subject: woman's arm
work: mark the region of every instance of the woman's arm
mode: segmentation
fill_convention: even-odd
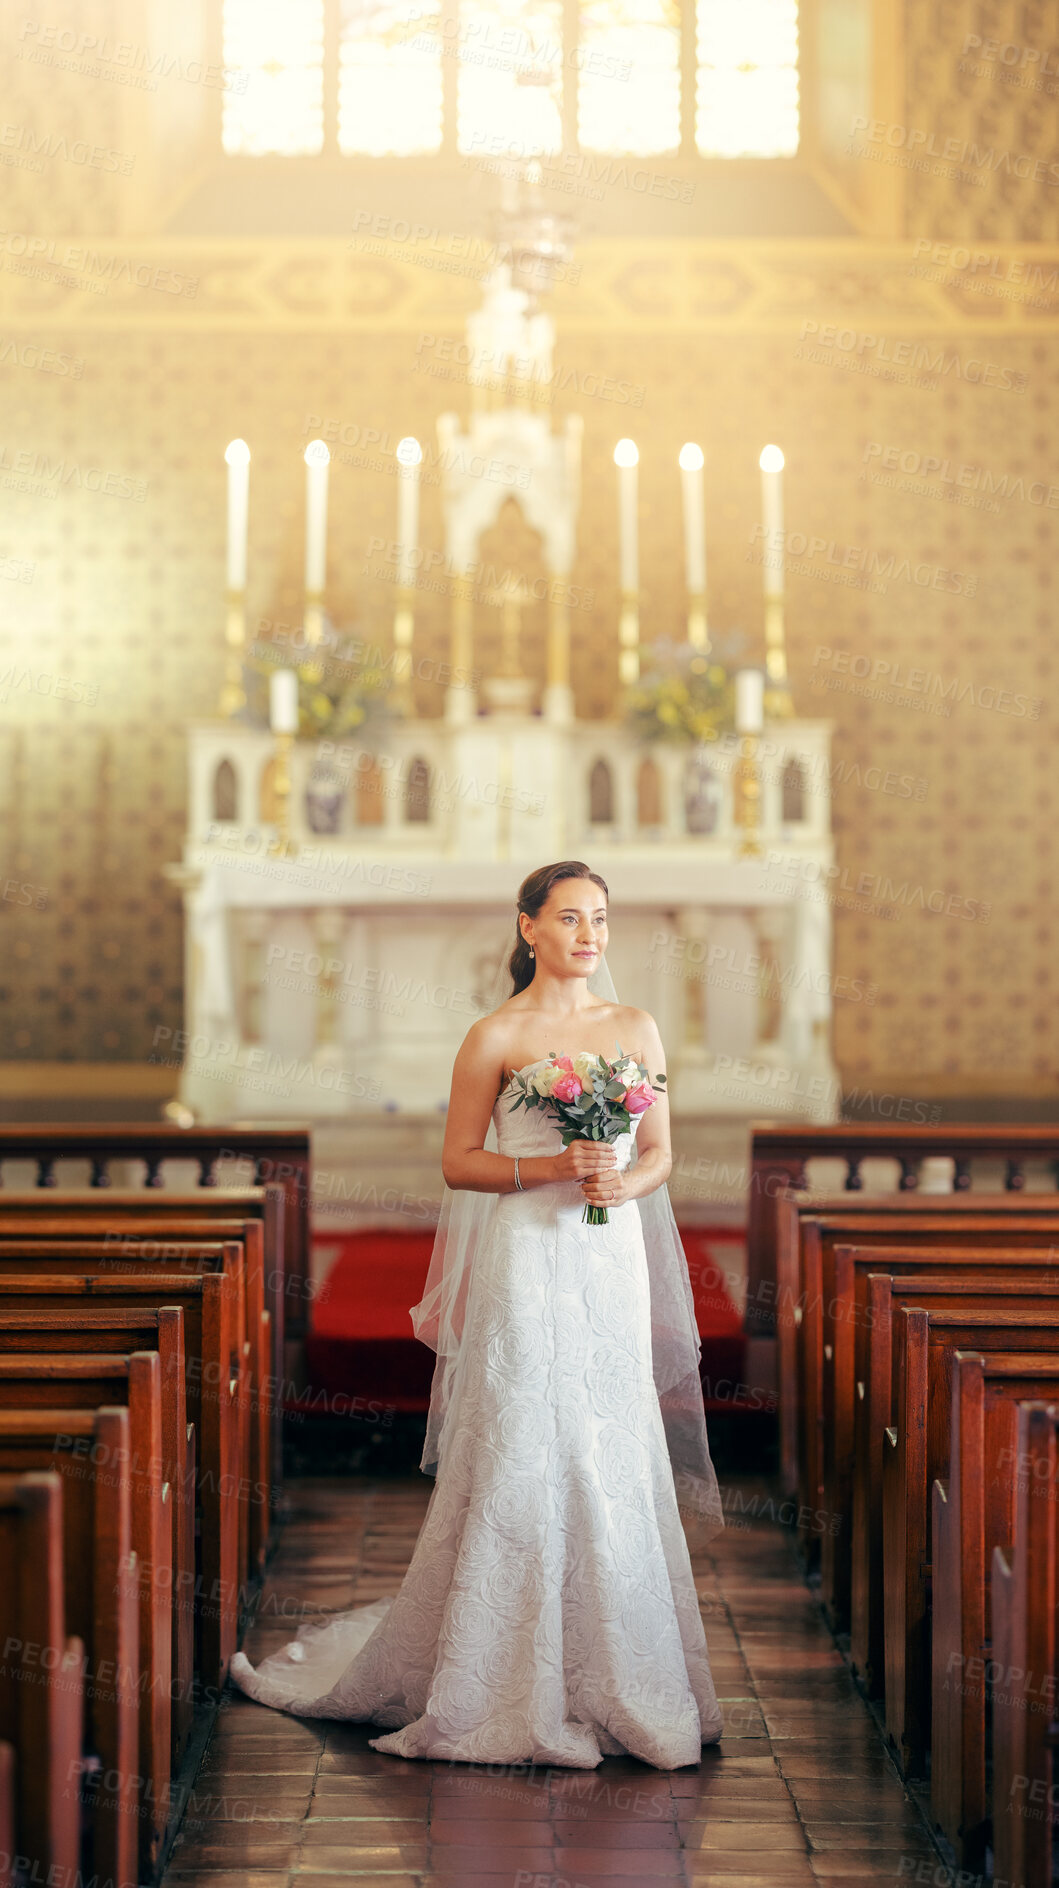
[[[619,1174],[605,1174],[587,1179],[582,1186],[589,1203],[617,1205],[653,1192],[668,1179],[672,1166],[669,1107],[666,1089],[655,1090],[655,1102],[641,1118],[636,1140],[636,1162]],[[664,1050],[655,1020],[647,1011],[635,1011],[637,1035],[642,1045],[638,1060],[642,1061],[652,1082],[666,1072]]]
[[[455,1058],[442,1154],[442,1170],[445,1183],[453,1189],[502,1194],[515,1191],[514,1158],[484,1149],[484,1143],[495,1101],[505,1071],[498,1034],[480,1023],[473,1024]],[[523,1189],[548,1183],[555,1179],[555,1156],[519,1156],[519,1177]]]

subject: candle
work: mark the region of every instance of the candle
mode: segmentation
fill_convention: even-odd
[[[298,704],[298,677],[294,670],[278,669],[270,676],[270,727],[274,734],[297,734],[299,721]]]
[[[763,726],[763,708],[764,678],[762,672],[756,669],[745,669],[737,672],[735,678],[736,697],[735,702],[736,731],[742,735],[761,733]]]
[[[632,439],[622,439],[616,445],[613,456],[618,469],[619,491],[619,533],[620,585],[623,595],[634,595],[638,589],[638,450]]]
[[[689,595],[699,597],[706,593],[706,556],[704,510],[703,452],[697,444],[688,441],[682,448],[679,457],[683,496],[686,586]]]
[[[414,560],[418,545],[420,467],[423,455],[418,441],[411,435],[399,441],[395,452],[401,468],[398,474],[398,524],[397,528],[398,566],[397,578],[399,586],[406,589],[414,587]]]
[[[230,442],[224,454],[228,469],[227,492],[227,586],[230,591],[243,591],[246,586],[247,563],[248,495],[250,452],[245,441],[239,438]]]
[[[329,449],[324,441],[316,438],[305,448],[304,459],[307,468],[306,483],[305,590],[308,595],[320,596],[325,586]]]
[[[785,462],[783,452],[777,445],[769,444],[762,450],[759,461],[762,477],[763,522],[765,532],[763,570],[765,597],[782,596],[784,584],[783,509],[782,473]]]

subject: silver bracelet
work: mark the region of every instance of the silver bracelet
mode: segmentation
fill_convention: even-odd
[[[515,1157],[514,1162],[514,1174],[516,1190],[525,1190],[521,1182],[519,1174],[519,1157]]]

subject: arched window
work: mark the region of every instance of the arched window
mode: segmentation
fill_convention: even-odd
[[[792,756],[787,759],[783,769],[781,791],[781,818],[783,822],[799,822],[805,820],[805,777],[803,765],[798,758]]]
[[[663,821],[662,782],[659,768],[655,760],[649,756],[642,759],[637,776],[637,824],[642,827],[660,826]]]
[[[238,815],[238,798],[236,774],[232,763],[225,758],[217,765],[213,782],[213,818],[218,821],[234,821]]]
[[[431,812],[430,772],[426,761],[418,755],[410,762],[405,787],[404,813],[406,822],[429,822]]]
[[[370,755],[367,766],[358,769],[354,791],[354,806],[356,823],[362,826],[384,824],[383,787],[382,775],[377,759]]]
[[[609,824],[613,822],[613,788],[610,767],[604,759],[600,758],[594,763],[589,776],[589,824]]]

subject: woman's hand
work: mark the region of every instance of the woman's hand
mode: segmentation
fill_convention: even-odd
[[[616,1153],[609,1143],[586,1140],[575,1140],[570,1142],[560,1155],[554,1157],[554,1178],[558,1181],[582,1180],[605,1172],[613,1173],[616,1161]]]
[[[582,1181],[582,1191],[588,1204],[615,1208],[635,1196],[630,1189],[627,1171],[620,1171],[613,1168],[602,1170]]]

